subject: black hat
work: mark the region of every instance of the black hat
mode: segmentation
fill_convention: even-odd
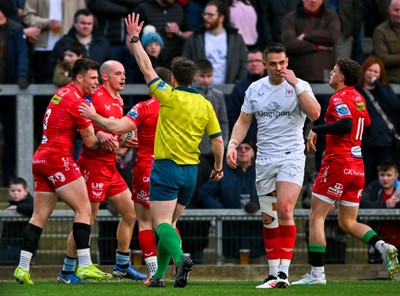
[[[248,138],[246,138],[240,143],[243,144],[247,144],[251,146],[255,153],[256,151],[256,146],[252,140]]]
[[[0,0],[0,11],[7,17],[11,15],[12,15],[12,8],[11,1],[7,0]]]

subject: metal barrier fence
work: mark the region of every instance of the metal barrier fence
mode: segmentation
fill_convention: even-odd
[[[260,212],[253,214],[248,214],[239,209],[187,209],[183,214],[178,225],[182,237],[184,252],[190,253],[193,260],[198,264],[240,264],[241,251],[250,249],[248,264],[266,264],[262,233],[262,224],[260,220]],[[46,265],[61,264],[65,254],[67,236],[72,228],[73,210],[55,210],[51,216],[43,232],[40,242],[38,251],[34,258],[35,265]],[[327,263],[339,263],[368,263],[368,247],[361,241],[339,231],[337,225],[337,211],[328,216],[326,227],[326,234],[328,242],[327,251]],[[114,265],[116,245],[115,234],[119,219],[119,215],[113,215],[107,210],[100,210],[96,222],[92,230],[91,250],[93,259],[103,265]],[[297,239],[293,259],[293,263],[307,263],[307,224],[309,209],[295,209],[295,216],[297,231]],[[360,209],[358,219],[363,222],[381,221],[385,220],[400,224],[400,209]],[[18,222],[29,221],[27,218],[9,211],[0,211],[0,222]],[[134,234],[131,245],[132,250],[140,249],[137,238],[137,234]],[[133,259],[136,265],[143,263],[140,252],[132,252],[133,255],[139,253],[139,260]],[[7,223],[8,227],[12,227],[11,223]]]
[[[17,85],[5,85],[0,84],[0,100],[2,96],[16,96],[16,100],[17,106],[16,110],[17,130],[15,130],[17,142],[17,175],[24,178],[27,182],[31,191],[33,192],[33,177],[31,171],[31,160],[34,150],[33,132],[34,128],[33,119],[33,101],[34,97],[39,95],[43,96],[47,95],[52,96],[57,89],[54,85],[39,85],[35,84],[31,85],[25,90],[20,90]],[[144,95],[148,94],[148,89],[146,85],[137,85],[131,84],[125,86],[125,90],[121,93],[124,95]],[[311,84],[312,89],[316,95],[332,94],[333,90],[326,84]],[[226,95],[230,94],[234,85],[232,84],[228,84],[215,87],[219,89]],[[400,94],[400,84],[392,85],[392,86],[396,94]]]

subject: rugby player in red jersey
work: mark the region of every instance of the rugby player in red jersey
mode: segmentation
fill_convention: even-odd
[[[72,247],[71,242],[75,240],[79,264],[77,277],[74,272],[69,275],[67,281],[76,282],[84,282],[80,279],[111,279],[112,275],[101,271],[92,263],[90,255],[91,209],[87,191],[84,179],[73,158],[74,139],[78,130],[85,145],[92,149],[101,149],[101,144],[95,134],[91,121],[84,118],[78,113],[78,106],[85,102],[84,97],[93,93],[98,84],[98,73],[99,65],[90,59],[83,58],[75,62],[72,71],[72,82],[57,91],[50,101],[43,120],[43,133],[42,142],[34,154],[32,162],[32,170],[35,182],[34,191],[34,212],[24,231],[19,264],[14,273],[15,279],[22,284],[33,284],[29,274],[31,258],[35,254],[42,231],[55,207],[59,197],[72,208],[75,214],[74,218],[73,229],[68,239],[68,248]],[[118,142],[114,141],[111,144],[118,149]]]
[[[119,120],[113,120],[108,118],[103,115],[95,104],[96,110],[87,108],[81,109],[81,113],[84,117],[92,119],[93,122],[103,129],[119,135],[137,129],[138,137],[138,149],[132,175],[133,189],[132,195],[139,225],[139,231],[138,235],[143,257],[149,270],[150,276],[145,284],[149,283],[152,276],[157,270],[157,247],[152,227],[152,219],[150,213],[150,203],[149,199],[150,183],[150,175],[154,160],[154,141],[160,105],[159,101],[154,96],[151,99],[138,103],[127,113],[127,115]],[[166,82],[172,84],[172,71],[161,67],[156,69],[157,74]]]
[[[325,118],[325,124],[312,127],[307,139],[307,148],[316,151],[316,138],[318,134],[326,134],[326,145],[323,161],[315,182],[312,192],[312,199],[310,217],[309,250],[309,261],[311,265],[311,272],[298,281],[291,283],[295,285],[326,284],[324,264],[326,245],[324,222],[334,203],[338,204],[338,223],[342,230],[370,245],[381,253],[389,278],[393,278],[399,267],[397,256],[397,249],[393,246],[384,242],[368,225],[358,222],[357,218],[360,201],[364,187],[365,177],[361,146],[364,129],[367,131],[371,123],[364,97],[353,88],[360,83],[362,76],[362,68],[358,63],[348,58],[338,58],[336,64],[331,72],[329,84],[336,92],[331,96]]]
[[[95,151],[84,146],[83,147],[77,163],[85,180],[88,192],[92,210],[92,225],[96,218],[101,202],[106,200],[121,216],[116,235],[118,246],[116,257],[116,263],[113,269],[114,276],[121,278],[127,278],[135,280],[143,280],[148,276],[135,270],[129,263],[130,262],[129,249],[133,230],[136,219],[136,214],[131,197],[131,193],[125,181],[118,171],[116,164],[116,155],[115,151]],[[103,63],[100,68],[100,73],[103,84],[96,89],[92,96],[92,105],[96,108],[97,112],[106,118],[115,119],[119,119],[123,117],[123,102],[120,96],[119,92],[123,90],[125,86],[125,70],[123,65],[119,61],[110,60]],[[58,280],[65,283],[63,279],[63,274],[74,271],[72,261],[76,257],[74,249],[68,251],[64,261],[63,270],[60,272]],[[113,134],[106,132],[94,124],[94,128],[97,136],[104,146],[110,145],[119,138]]]

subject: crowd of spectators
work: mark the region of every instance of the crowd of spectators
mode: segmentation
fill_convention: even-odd
[[[242,42],[249,49],[262,49],[272,41],[282,42],[291,50],[291,34],[303,29],[303,35],[294,36],[297,41],[305,41],[295,47],[313,44],[315,53],[325,51],[338,53],[339,48],[345,47],[341,53],[351,57],[351,48],[358,36],[372,38],[376,27],[381,24],[374,37],[376,45],[384,46],[379,37],[384,38],[382,31],[389,25],[396,26],[396,8],[388,7],[391,2],[395,7],[396,1],[384,0],[380,1],[362,0],[343,1],[325,0],[312,1],[302,0],[205,0],[201,1],[173,0],[117,0],[78,0],[74,1],[56,0],[3,0],[2,4],[3,12],[9,18],[21,24],[30,50],[29,57],[31,61],[29,79],[31,83],[51,83],[55,64],[62,55],[62,44],[72,39],[78,39],[86,48],[86,57],[98,59],[101,63],[105,56],[121,61],[129,74],[127,79],[133,81],[134,60],[126,45],[126,33],[123,19],[132,11],[138,12],[145,24],[154,26],[157,34],[161,37],[163,50],[162,56],[168,64],[173,57],[183,54],[196,60],[202,58],[219,57],[211,51],[223,50],[224,45],[220,43],[220,48],[214,48],[204,42],[213,42],[212,36],[223,38],[229,42],[224,56],[220,55],[228,61],[227,68],[232,61],[243,68],[242,56],[234,57],[236,51],[241,53]],[[310,28],[300,28],[293,23],[288,23],[292,17],[309,20]],[[221,79],[222,83],[235,83],[245,75],[245,69],[241,68],[236,77]],[[319,16],[323,16],[324,29],[328,30],[329,35],[321,32]],[[315,76],[307,77],[312,81],[322,81],[322,72]],[[93,51],[93,47],[97,42],[100,37],[103,48]],[[235,51],[230,50],[231,33],[235,37],[234,41]],[[314,15],[311,9],[307,5],[321,6]],[[80,15],[91,16],[83,21],[78,20]],[[39,34],[30,32],[33,27],[39,29]],[[376,50],[375,55],[384,54],[386,51]],[[93,56],[94,52],[100,53],[103,57]],[[291,12],[292,16],[285,22],[284,20]],[[221,32],[225,32],[226,36],[219,36]],[[236,74],[228,71],[227,76]],[[328,57],[327,62],[332,63],[332,59]],[[44,64],[48,70],[43,71]],[[203,37],[198,40],[199,35]]]
[[[210,85],[199,86],[206,97],[212,101],[208,96],[223,98],[213,86],[224,84],[235,84],[232,93],[224,97],[223,115],[216,114],[230,132],[240,112],[245,90],[254,81],[265,75],[262,51],[270,42],[282,42],[288,50],[289,68],[293,69],[300,78],[309,82],[324,83],[324,72],[333,68],[337,56],[347,56],[361,63],[371,54],[376,55],[383,63],[378,65],[387,70],[387,81],[373,80],[378,90],[383,87],[390,90],[389,83],[399,83],[400,61],[400,0],[345,0],[134,0],[0,0],[0,84],[17,84],[20,89],[25,89],[31,84],[54,84],[60,86],[70,82],[69,71],[72,67],[69,57],[77,58],[86,57],[100,63],[110,59],[121,61],[126,70],[126,83],[144,83],[143,77],[128,46],[130,38],[126,33],[124,18],[133,11],[139,13],[146,26],[141,36],[141,41],[152,62],[154,67],[168,67],[171,60],[177,56],[182,55],[209,66],[211,74]],[[11,97],[0,99],[0,114],[4,143],[2,169],[2,184],[6,184],[16,175],[15,138],[15,100]],[[35,146],[40,143],[42,120],[49,97],[35,97]],[[125,100],[125,109],[130,109],[134,103],[147,100],[148,96],[136,96],[131,100]],[[372,40],[373,50],[366,55],[363,46],[366,40]],[[256,127],[254,123],[247,136],[256,144]],[[329,96],[317,96],[323,111],[326,107]],[[320,164],[323,149],[317,149],[322,153],[316,156],[316,169]],[[398,118],[392,118],[394,126],[400,126]],[[381,120],[388,136],[392,136]],[[368,181],[377,177],[373,172]],[[371,162],[370,167],[375,168],[377,163]],[[374,114],[373,106],[368,104]],[[363,93],[363,84],[359,89]],[[322,113],[320,119],[325,119]],[[381,139],[382,134],[376,135]]]

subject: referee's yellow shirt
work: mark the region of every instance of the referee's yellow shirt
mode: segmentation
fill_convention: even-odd
[[[212,138],[222,135],[220,126],[214,110],[211,103],[207,100],[195,89],[187,87],[181,87],[173,88],[159,78],[155,78],[148,85],[150,91],[160,101],[160,109],[156,131],[154,153],[155,160],[169,159],[180,165],[194,165],[199,163],[199,159],[200,151],[198,147],[203,137],[205,132]]]

